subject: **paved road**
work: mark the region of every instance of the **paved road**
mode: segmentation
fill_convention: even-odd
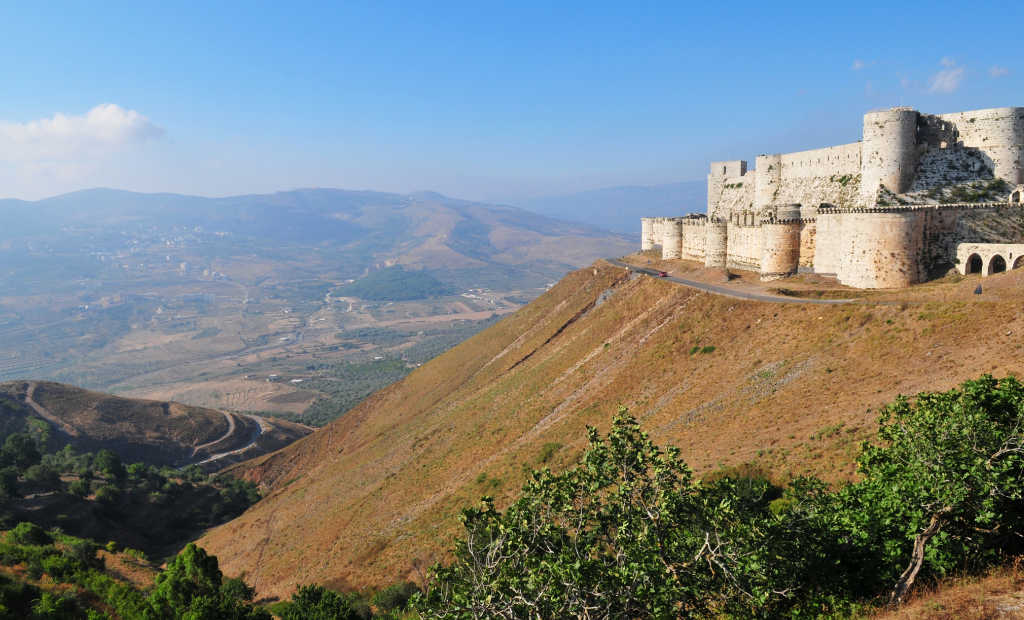
[[[233,455],[240,454],[247,451],[251,448],[256,445],[259,439],[265,431],[270,430],[270,426],[262,417],[253,415],[243,414],[239,414],[256,422],[256,430],[250,438],[249,443],[242,447],[234,450],[215,454],[194,464],[199,465],[207,463]]]
[[[226,412],[222,412],[228,423],[228,428],[226,433],[212,441],[205,443],[194,448],[192,454],[193,457],[201,450],[226,440],[234,434],[236,425],[234,416]]]
[[[728,287],[714,285],[672,276],[667,276],[662,279],[703,291],[739,299],[763,302],[830,305],[846,304],[858,301],[853,299],[810,299],[770,295],[743,291]],[[615,259],[608,258],[604,260],[615,266],[626,268],[634,272],[640,273],[658,278],[659,270],[640,267]]]

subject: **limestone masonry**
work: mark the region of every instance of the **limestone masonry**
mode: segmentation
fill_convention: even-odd
[[[714,162],[709,166],[707,215],[642,218],[642,250],[661,247],[663,257],[702,261],[708,267],[757,271],[768,281],[802,272],[834,275],[840,283],[859,288],[899,288],[942,275],[955,267],[959,272],[988,274],[1024,266],[1024,216],[1024,107],[998,108],[932,116],[902,107],[865,114],[862,141],[801,152],[758,156],[752,171],[743,160]]]

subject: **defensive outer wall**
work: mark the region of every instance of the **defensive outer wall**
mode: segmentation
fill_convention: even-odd
[[[834,275],[840,283],[859,288],[894,288],[908,286],[945,273],[955,266],[962,274],[971,272],[963,261],[986,255],[997,270],[1003,259],[1007,268],[1024,266],[1024,261],[1009,259],[1010,250],[985,250],[986,244],[1024,244],[1024,106],[932,115],[902,107],[865,114],[862,141],[801,152],[758,156],[752,171],[743,160],[711,162],[708,177],[708,201],[705,215],[641,218],[642,250],[661,248],[663,257],[701,261],[708,267],[757,271],[765,281],[802,273]],[[991,272],[988,263],[978,268],[983,275]],[[964,253],[969,243],[974,253]]]

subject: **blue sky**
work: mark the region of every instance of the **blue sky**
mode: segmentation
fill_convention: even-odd
[[[381,3],[1,3],[0,13],[0,196],[35,198],[93,186],[217,195],[320,186],[407,192],[426,188],[465,198],[512,202],[526,197],[626,184],[655,184],[702,178],[708,161],[857,141],[864,111],[904,104],[935,112],[1024,104],[1024,56],[1020,52],[1024,2],[981,5],[926,3],[743,3],[523,2]]]

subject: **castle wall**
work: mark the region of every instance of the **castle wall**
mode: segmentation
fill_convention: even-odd
[[[857,142],[848,144],[791,153],[781,155],[781,179],[784,183],[786,180],[847,175],[855,175],[861,173],[861,143]]]
[[[753,209],[756,183],[754,174],[749,173],[741,177],[727,177],[723,179],[722,189],[714,209],[708,215],[709,217],[728,218],[733,214],[743,210],[749,210]]]
[[[758,225],[749,225],[730,222],[728,228],[727,267],[732,268],[756,271],[760,269],[760,264],[763,248],[764,239],[762,233],[762,227]]]
[[[683,218],[681,227],[682,233],[681,258],[689,260],[699,261],[703,262],[705,258],[706,227],[706,220],[702,218]]]
[[[977,110],[939,115],[935,117],[955,126],[958,140],[963,146],[977,148],[990,158],[995,176],[1005,179],[1012,185],[1024,183],[1024,108],[1016,107]]]
[[[801,222],[798,233],[799,239],[798,271],[813,271],[814,261],[816,250],[816,220],[810,220]]]
[[[708,178],[707,205],[707,213],[709,217],[717,217],[716,208],[724,186],[728,183],[727,179],[737,179],[747,174],[747,162],[742,160],[711,162]]]
[[[824,274],[836,274],[839,269],[840,255],[842,251],[842,227],[841,214],[818,212],[815,224],[815,247],[813,257],[813,269],[815,273]]]
[[[924,221],[923,212],[916,210],[891,211],[887,212],[873,210],[841,213],[839,222],[842,229],[841,244],[837,276],[840,283],[857,288],[896,288],[908,286],[923,280]]]

